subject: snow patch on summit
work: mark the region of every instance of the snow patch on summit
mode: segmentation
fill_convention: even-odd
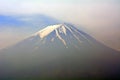
[[[49,26],[43,29],[36,33],[35,32],[35,36],[38,35],[41,37],[39,38],[43,38],[50,34],[51,32],[60,26],[61,25],[52,25],[54,26]]]
[[[66,30],[64,26],[65,25],[59,24],[57,25],[55,25],[49,26],[45,28],[34,34],[34,36],[39,35],[41,39],[42,39],[47,36],[52,32],[58,28],[60,28],[59,31],[60,33],[64,33],[66,36]]]
[[[64,39],[62,39],[62,38],[59,34],[57,30],[55,28],[56,34],[56,36],[62,41],[65,46],[66,46],[66,43]]]

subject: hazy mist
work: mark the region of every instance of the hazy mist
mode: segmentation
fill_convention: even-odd
[[[120,28],[120,1],[118,0],[59,0],[61,1],[55,0],[50,0],[52,1],[46,0],[0,0],[0,15],[18,16],[25,15],[29,15],[44,14],[55,18],[59,20],[64,20],[62,21],[70,22],[74,24],[82,27],[82,29],[94,37],[98,40],[107,45],[115,49],[120,50],[120,30],[119,32]],[[13,26],[8,26],[0,25],[0,48],[2,48],[12,44],[19,41],[28,36],[32,34],[34,32],[31,32],[32,30],[25,31],[21,32],[21,27]],[[26,19],[26,18],[22,20],[29,20],[28,18]],[[26,28],[25,26],[24,28]],[[33,28],[34,30],[34,27]]]

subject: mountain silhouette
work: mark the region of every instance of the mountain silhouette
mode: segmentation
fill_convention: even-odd
[[[45,28],[37,32],[29,37],[18,43],[1,51],[0,54],[0,78],[36,78],[34,77],[41,78],[47,78],[45,77],[52,78],[119,78],[120,68],[120,52],[114,50],[108,47],[107,47],[96,40],[89,35],[82,31],[78,29],[73,25],[66,23],[62,23],[64,24],[57,24],[48,26]]]

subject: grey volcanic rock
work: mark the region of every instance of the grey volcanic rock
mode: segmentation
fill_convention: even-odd
[[[34,77],[41,78],[47,77],[50,78],[84,78],[88,77],[99,78],[118,77],[120,72],[118,71],[120,71],[119,66],[120,68],[120,53],[112,49],[107,47],[100,43],[90,36],[82,31],[79,30],[72,25],[65,23],[63,24],[51,25],[39,31],[32,35],[28,38],[15,45],[5,49],[1,51],[0,58],[0,78],[27,78],[36,78]]]

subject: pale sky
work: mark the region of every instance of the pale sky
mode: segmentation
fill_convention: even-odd
[[[0,0],[0,15],[24,15],[43,14],[51,16],[59,20],[67,21],[77,25],[81,25],[87,33],[89,33],[94,37],[103,43],[104,43],[109,46],[116,49],[120,49],[120,11],[120,0]],[[3,47],[5,45],[4,43],[8,44],[12,43],[12,38],[14,38],[14,37],[18,39],[19,38],[15,37],[15,34],[11,33],[10,29],[8,30],[0,32],[0,43]],[[5,34],[4,36],[2,35]],[[7,33],[5,32],[7,31]],[[8,33],[9,31],[10,33]],[[3,41],[5,42],[2,42]]]

